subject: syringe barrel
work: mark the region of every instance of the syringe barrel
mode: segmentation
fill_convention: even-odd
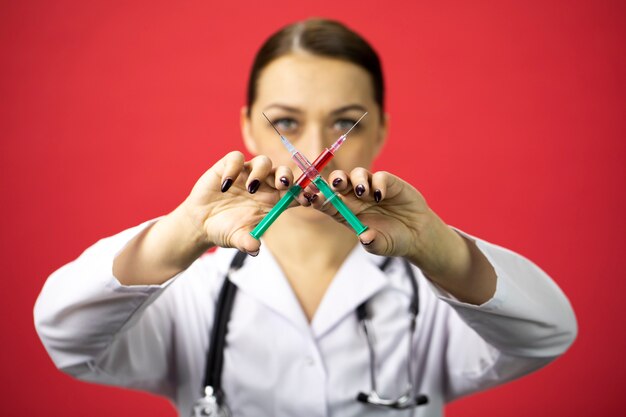
[[[368,229],[368,227],[362,224],[360,221],[345,204],[342,199],[337,196],[331,189],[330,187],[320,175],[314,181],[315,185],[320,189],[326,198],[337,210],[344,218],[347,222],[355,231],[358,236]]]
[[[333,153],[327,148],[326,148],[311,165],[318,171],[316,172],[321,172],[333,157]],[[297,179],[296,184],[303,188],[305,188],[311,181],[311,180],[316,177],[310,178],[305,174],[307,170],[303,170],[303,174]]]
[[[269,227],[280,215],[284,210],[288,208],[292,201],[298,197],[302,189],[299,185],[293,185],[288,191],[262,220],[250,233],[252,237],[258,240]]]
[[[311,176],[310,168],[314,168],[313,167],[310,163],[301,153],[296,151],[292,154],[292,158],[293,160],[303,173],[304,173],[311,179],[315,178],[317,176]]]
[[[340,136],[335,143],[331,146],[329,150],[334,154],[345,141],[347,137],[346,138],[346,134],[345,134],[341,136]]]

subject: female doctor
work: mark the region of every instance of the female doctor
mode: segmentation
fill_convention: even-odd
[[[532,262],[514,253],[451,228],[429,208],[421,193],[393,173],[368,171],[386,139],[383,75],[377,54],[366,41],[337,21],[309,20],[285,27],[267,40],[256,56],[249,81],[247,106],[241,110],[241,127],[246,149],[256,156],[247,162],[239,151],[226,154],[199,179],[187,198],[171,213],[95,243],[77,259],[49,276],[35,306],[35,320],[39,335],[58,368],[84,380],[145,390],[170,398],[182,415],[215,415],[212,404],[235,416],[363,416],[402,415],[441,416],[445,402],[508,381],[540,368],[562,354],[574,340],[578,328],[570,304],[554,282]],[[369,230],[357,237],[330,205],[309,189],[267,230],[261,243],[248,234],[294,182],[295,165],[261,112],[311,160],[329,146],[365,112],[369,114],[360,122],[322,174]],[[226,281],[233,282],[237,295],[225,296]],[[237,249],[252,256],[235,257]]]

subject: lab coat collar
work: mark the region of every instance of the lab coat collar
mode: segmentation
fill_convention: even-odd
[[[378,265],[382,263],[383,258],[366,252],[361,246],[357,244],[340,268],[327,290],[310,325],[290,285],[276,260],[267,248],[261,250],[258,256],[254,258],[250,257],[246,260],[242,268],[231,275],[231,281],[237,285],[241,291],[245,292],[276,312],[297,327],[315,338],[319,338],[349,314],[353,314],[359,305],[390,283],[385,274],[380,270]]]
[[[305,332],[310,333],[307,319],[290,285],[280,267],[266,246],[263,246],[257,257],[248,257],[240,270],[232,273],[230,279],[242,291],[253,297]]]
[[[389,284],[389,278],[378,268],[385,258],[370,254],[363,249],[361,245],[356,245],[339,270],[327,290],[318,308],[311,324],[314,336],[319,339],[348,315],[354,314],[359,305],[370,298]]]

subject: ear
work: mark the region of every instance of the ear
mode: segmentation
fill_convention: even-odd
[[[248,106],[242,106],[240,113],[240,123],[241,131],[245,146],[248,152],[253,155],[257,155],[257,147],[251,133],[251,122],[250,118],[248,114]]]
[[[389,118],[390,118],[388,113],[384,113],[380,125],[377,140],[375,144],[374,157],[376,158],[380,153],[387,138],[389,122]]]

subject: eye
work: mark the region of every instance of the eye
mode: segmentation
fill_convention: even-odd
[[[295,131],[298,127],[298,123],[295,119],[289,118],[281,118],[274,120],[274,124],[279,131],[284,132],[286,133]]]
[[[347,118],[342,118],[344,119],[339,119],[333,123],[333,129],[337,130],[339,132],[343,133],[349,130],[356,122],[356,120]],[[355,128],[355,130],[359,128],[358,124]]]

